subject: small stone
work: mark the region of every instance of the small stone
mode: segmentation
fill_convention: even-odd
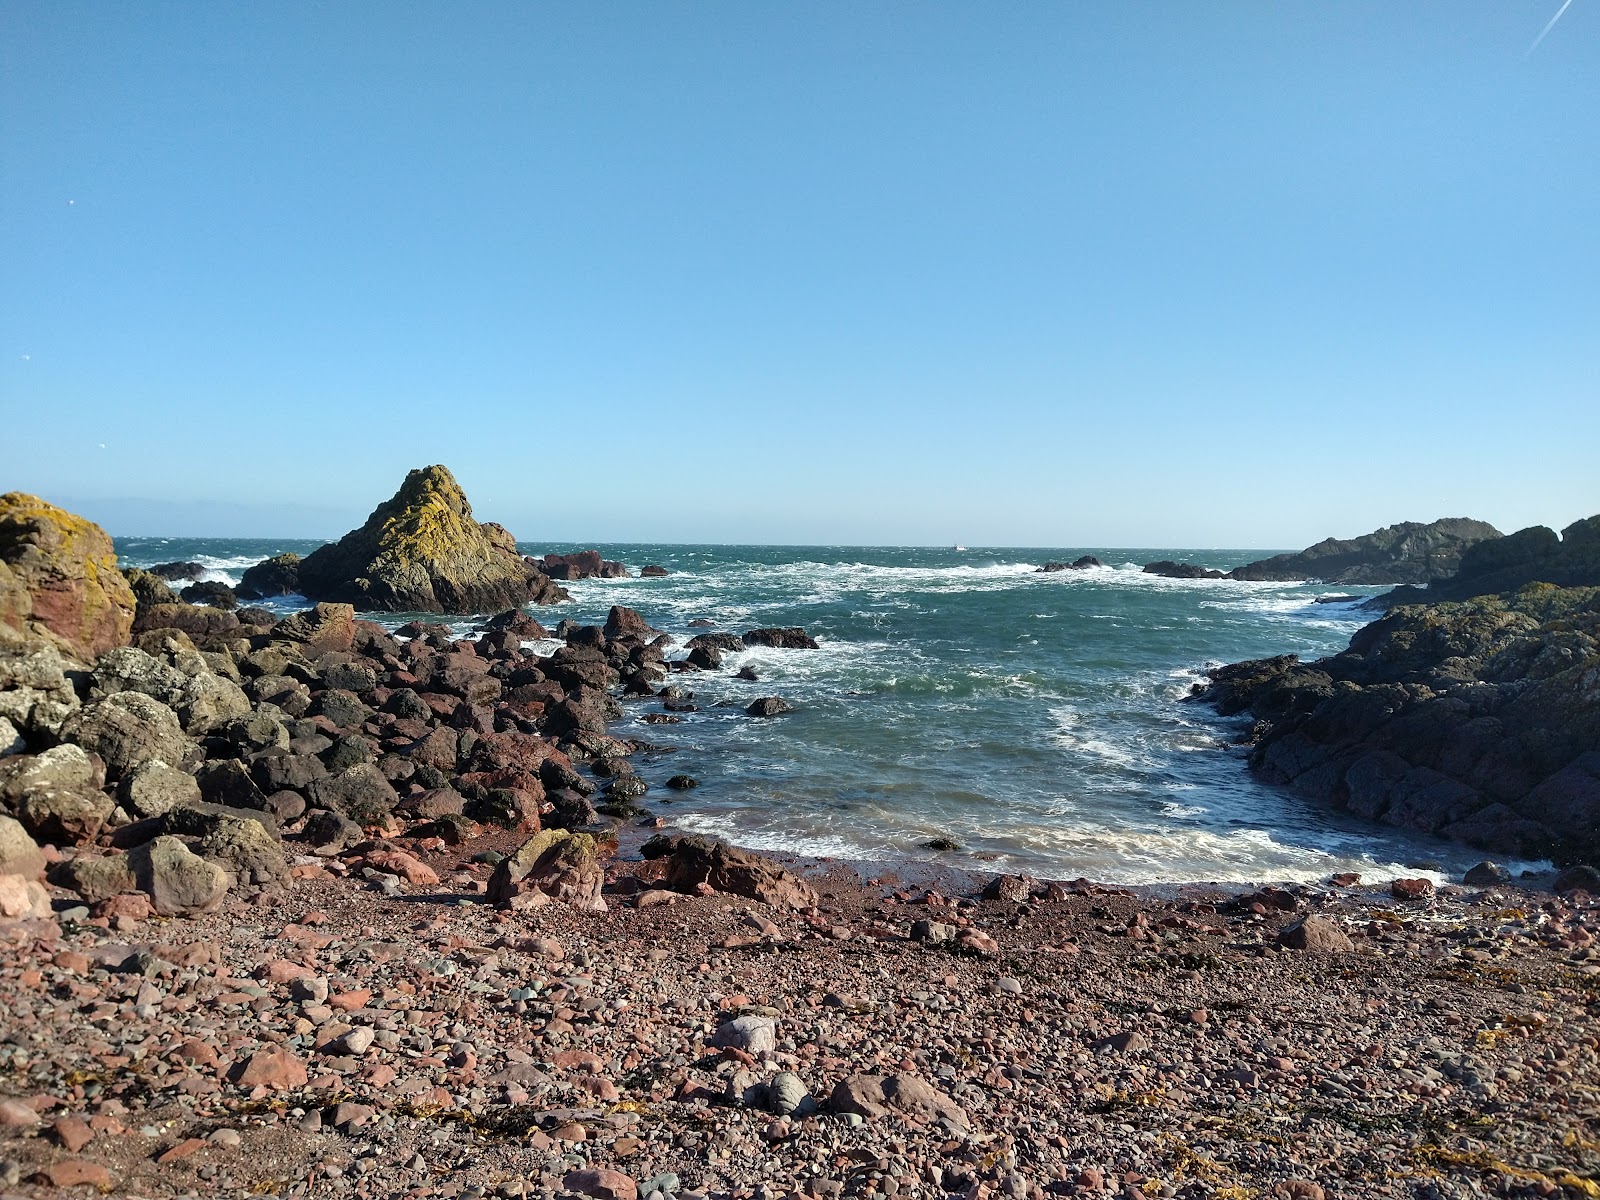
[[[29,1128],[39,1124],[39,1116],[32,1106],[20,1100],[12,1099],[0,1100],[0,1127],[15,1128]]]
[[[1333,953],[1350,952],[1354,950],[1354,944],[1346,933],[1333,921],[1317,915],[1308,915],[1301,920],[1283,928],[1278,935],[1278,943],[1290,949],[1314,952]]]
[[[604,1168],[592,1168],[571,1171],[562,1179],[562,1185],[566,1190],[605,1200],[637,1200],[638,1190],[636,1183],[628,1176],[620,1172]]]
[[[290,1052],[280,1047],[273,1047],[255,1051],[240,1069],[235,1082],[242,1088],[265,1087],[276,1090],[280,1090],[304,1087],[307,1082],[307,1072],[304,1064]]]
[[[72,1116],[58,1118],[52,1125],[52,1133],[59,1144],[70,1153],[75,1154],[88,1145],[94,1138],[95,1132],[88,1123],[80,1118]]]
[[[741,1050],[752,1055],[759,1055],[772,1052],[776,1047],[776,1034],[775,1023],[771,1018],[755,1016],[744,1016],[723,1024],[716,1029],[709,1040],[710,1045],[720,1048]]]
[[[198,1138],[189,1138],[181,1141],[156,1155],[155,1162],[159,1165],[166,1165],[189,1157],[204,1148],[207,1144],[205,1140]]]

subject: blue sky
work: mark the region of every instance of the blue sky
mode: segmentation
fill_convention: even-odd
[[[1293,547],[1402,520],[1471,514],[1509,529],[1600,512],[1600,2],[1577,0],[1534,53],[1527,49],[1558,3],[1122,4],[92,4],[0,2],[0,484],[79,505],[117,532],[337,534],[392,492],[409,466],[447,462],[479,509],[525,539]]]

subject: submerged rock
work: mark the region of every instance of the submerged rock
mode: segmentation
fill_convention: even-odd
[[[513,537],[502,525],[475,522],[466,496],[447,468],[437,465],[411,471],[395,496],[377,508],[362,527],[306,556],[299,565],[300,590],[313,599],[345,602],[364,610],[464,613],[508,610],[536,598],[536,572],[518,555]]]

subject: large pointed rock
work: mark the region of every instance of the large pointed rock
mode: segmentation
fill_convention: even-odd
[[[100,526],[23,492],[0,494],[0,623],[22,632],[44,636],[72,656],[85,662],[128,640],[137,604],[132,590],[116,564],[116,555],[111,539]]]
[[[499,524],[478,524],[462,490],[446,467],[437,465],[411,471],[395,496],[377,508],[362,527],[308,555],[299,565],[300,590],[313,599],[345,602],[363,610],[465,613],[506,610],[536,597],[542,577],[519,556],[512,535]]]

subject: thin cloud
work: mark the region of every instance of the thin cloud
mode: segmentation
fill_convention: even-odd
[[[1572,4],[1573,0],[1564,0],[1561,6],[1535,39],[1525,54],[1525,58],[1529,56],[1534,52]]]

